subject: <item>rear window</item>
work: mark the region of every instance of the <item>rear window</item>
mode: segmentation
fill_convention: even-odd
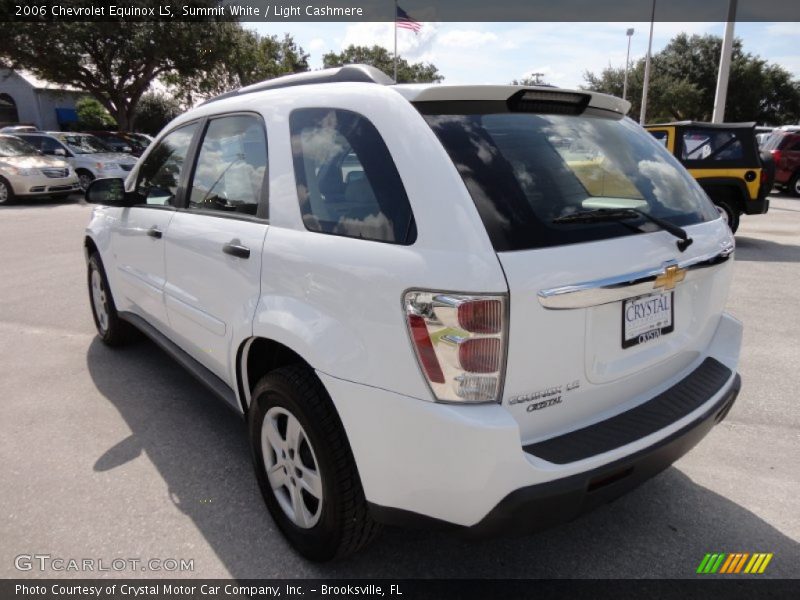
[[[570,116],[499,112],[474,114],[423,114],[426,120],[441,141],[464,180],[497,251],[520,250],[594,241],[654,231],[656,227],[644,219],[617,221],[555,223],[556,219],[578,212],[602,208],[634,209],[682,226],[718,219],[718,213],[699,186],[661,144],[632,121],[591,115]],[[432,103],[423,110],[430,113]]]
[[[784,138],[784,134],[781,132],[773,132],[767,139],[762,146],[764,150],[770,150],[777,149],[781,142]]]

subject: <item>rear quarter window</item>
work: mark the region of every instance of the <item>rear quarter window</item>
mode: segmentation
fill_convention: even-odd
[[[351,111],[326,108],[295,109],[290,115],[291,144],[297,192],[304,225],[308,231],[404,245],[412,244],[416,238],[416,225],[405,189],[387,146],[373,124],[363,116]]]

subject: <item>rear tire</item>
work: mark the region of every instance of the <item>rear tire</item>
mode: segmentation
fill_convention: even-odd
[[[732,233],[736,233],[739,225],[740,215],[738,210],[734,207],[730,201],[726,200],[715,200],[715,205],[719,208],[724,220],[725,220],[732,232]]]
[[[119,318],[101,259],[97,253],[93,253],[88,260],[87,278],[90,304],[98,335],[102,342],[109,346],[115,347],[124,345],[133,341],[138,337],[138,331],[130,324]]]
[[[0,176],[0,205],[7,205],[12,203],[15,198],[13,190],[9,182]]]
[[[251,446],[258,482],[266,504],[275,522],[285,537],[300,554],[313,561],[324,561],[354,553],[368,544],[379,533],[380,527],[371,517],[349,443],[337,413],[325,389],[313,371],[306,366],[294,365],[274,370],[261,379],[254,390],[248,417]]]

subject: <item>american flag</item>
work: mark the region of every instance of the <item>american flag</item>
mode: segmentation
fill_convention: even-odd
[[[396,8],[396,23],[397,27],[408,29],[418,33],[422,27],[421,23],[412,18],[398,5]]]

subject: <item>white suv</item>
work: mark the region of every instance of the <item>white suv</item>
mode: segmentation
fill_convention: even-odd
[[[695,181],[659,143],[625,115],[629,103],[593,92],[510,86],[396,85],[371,67],[351,66],[273,80],[238,90],[193,109],[167,126],[125,180],[97,180],[86,194],[97,205],[85,235],[91,305],[100,337],[110,346],[124,342],[138,330],[148,335],[248,420],[255,470],[268,508],[283,533],[304,556],[320,561],[357,550],[375,535],[378,523],[438,525],[473,533],[539,529],[571,518],[630,489],[674,462],[727,414],[741,386],[737,372],[742,326],[723,311],[733,270],[733,234]]]

